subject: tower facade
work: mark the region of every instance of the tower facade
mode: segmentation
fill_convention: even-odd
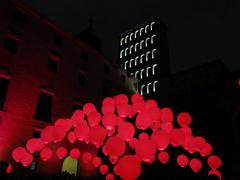
[[[142,24],[131,29],[120,35],[119,40],[119,54],[118,63],[123,69],[127,71],[129,76],[133,76],[139,80],[137,86],[138,92],[145,96],[150,97],[157,97],[160,88],[159,84],[159,80],[169,75],[170,74],[167,33],[167,28],[156,16],[146,21]]]

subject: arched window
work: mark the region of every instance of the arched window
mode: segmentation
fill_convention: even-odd
[[[140,36],[143,35],[144,28],[142,27],[140,30]]]
[[[146,54],[142,54],[140,58],[140,63],[142,63],[145,55]]]
[[[135,78],[138,78],[139,71],[136,71],[135,74]]]
[[[147,86],[147,94],[151,93],[150,92],[150,89],[149,91],[151,84],[152,83],[148,83]]]
[[[133,39],[134,33],[131,33],[130,36],[130,41]]]
[[[120,46],[121,44],[122,46],[124,42],[124,38],[121,38]]]
[[[159,81],[154,81],[153,86],[153,92],[157,91],[156,90],[156,85],[158,82]]]
[[[153,30],[153,26],[155,23],[156,22],[151,22],[150,29]]]
[[[148,28],[151,26],[147,25],[145,27],[145,33],[149,32],[148,31]]]
[[[125,56],[127,56],[129,48],[126,48],[125,51]]]
[[[124,69],[126,70],[128,65],[128,61],[125,61],[125,64]]]
[[[149,46],[148,45],[148,41],[150,41],[150,40],[149,36],[147,39],[146,37],[145,43],[145,47]]]
[[[155,53],[156,54],[155,52],[158,50],[154,49],[152,51],[152,59],[156,58],[155,57]]]
[[[145,69],[143,69],[141,70],[140,79],[144,78],[143,77],[143,76]]]
[[[130,55],[133,51],[134,46],[132,44],[130,47]]]
[[[134,59],[131,59],[130,62],[130,69],[133,65]]]
[[[141,85],[141,93],[140,91],[141,95],[143,95],[144,91],[144,89],[145,85]]]
[[[152,70],[152,71],[153,76],[156,72],[156,70],[157,64],[154,64]]]
[[[149,50],[146,54],[146,61],[150,60],[149,59],[149,56],[150,52]]]
[[[136,43],[135,46],[135,53],[137,51],[139,43]]]
[[[127,43],[127,41],[129,37],[129,36],[128,34],[125,38],[125,43]]]
[[[124,57],[123,56],[124,50],[121,50],[120,53],[120,58]]]
[[[135,38],[137,38],[137,34],[140,32],[137,30],[135,32]]]
[[[138,55],[135,59],[135,65],[139,64],[138,63],[139,56]]]
[[[140,49],[142,49],[144,44],[144,40],[143,39],[140,43]]]
[[[146,74],[147,78],[149,75],[149,71],[151,71],[151,67],[147,67]]]
[[[154,33],[151,38],[151,44],[153,44],[154,43],[154,39],[156,36]]]

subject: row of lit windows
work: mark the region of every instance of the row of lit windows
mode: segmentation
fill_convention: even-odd
[[[141,95],[148,94],[153,93],[151,92],[156,92],[158,81],[154,81],[153,83],[149,83],[141,85],[140,90]]]
[[[153,44],[154,43],[154,39],[156,36],[155,34],[151,36],[151,38],[149,37],[145,39],[147,40],[143,40],[139,43],[134,44],[136,45],[131,45],[129,49],[129,47],[125,48],[125,50],[121,50],[120,53],[120,58],[126,57],[129,54],[133,54],[131,53],[138,51],[136,50],[140,50],[144,47],[146,47],[150,44],[149,43]]]
[[[146,54],[143,54],[140,56],[135,57],[135,59],[130,59],[128,62],[128,60],[124,62],[125,63],[121,65],[126,71],[128,67],[130,68],[134,66],[134,65],[137,66],[139,64],[143,63],[145,60],[146,62],[149,61],[150,57],[151,54],[151,58],[154,59],[156,55],[155,54],[157,50],[155,49],[153,49],[151,53],[149,50]]]
[[[151,68],[150,66],[145,69],[141,69],[140,71],[136,71],[134,75],[136,77],[134,78],[142,79],[146,77],[149,77],[151,75],[155,75],[157,66],[157,64],[154,64]]]
[[[128,42],[132,40],[134,39],[132,38],[138,38],[136,37],[141,36],[145,33],[147,33],[152,30],[153,30],[153,26],[155,23],[156,22],[151,22],[151,23],[147,25],[144,27],[142,27],[134,32],[133,32],[129,35],[124,36],[126,37],[121,38],[120,45],[124,45],[123,44]]]

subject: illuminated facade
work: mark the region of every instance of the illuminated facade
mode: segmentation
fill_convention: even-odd
[[[145,96],[156,97],[159,91],[159,83],[160,79],[165,77],[170,74],[168,50],[167,29],[165,25],[157,18],[151,18],[142,24],[130,30],[123,34],[119,38],[119,56],[118,63],[122,68],[128,72],[129,76],[133,76],[138,79],[138,92]]]
[[[131,80],[124,71],[93,48],[71,34],[65,32],[59,27],[45,17],[33,10],[25,4],[14,1],[2,0],[0,3],[0,28],[1,35],[0,44],[0,145],[0,161],[5,161],[12,162],[11,156],[11,152],[14,147],[24,145],[27,139],[34,137],[39,137],[43,128],[51,124],[58,118],[62,118],[71,117],[73,110],[80,109],[85,102],[96,102],[98,107],[103,97],[121,92],[129,93],[133,92]],[[37,165],[37,171],[46,172],[61,172],[61,166],[54,163],[55,162],[49,162],[50,168],[46,166],[41,166],[41,162],[36,161]]]

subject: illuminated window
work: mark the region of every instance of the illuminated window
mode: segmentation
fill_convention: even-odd
[[[151,93],[150,92],[150,89],[149,91],[151,84],[152,83],[148,83],[147,86],[147,94]]]
[[[125,38],[125,42],[126,44],[129,36],[128,34]]]
[[[18,9],[16,9],[14,13],[14,20],[18,22],[23,23],[25,22],[26,18],[27,17],[25,13]]]
[[[146,74],[147,78],[149,75],[149,71],[151,71],[151,67],[147,67]]]
[[[148,45],[148,41],[150,41],[150,40],[149,36],[147,39],[146,37],[145,44],[146,48]]]
[[[0,110],[4,110],[4,104],[6,100],[7,92],[9,84],[9,80],[4,78],[1,78],[0,76]]]
[[[143,76],[145,69],[143,69],[141,70],[140,79],[144,78],[143,77]]]
[[[154,64],[152,70],[152,71],[153,76],[156,72],[156,70],[157,64]]]
[[[135,74],[135,78],[138,78],[139,71],[136,71]]]
[[[140,92],[142,96],[144,93],[144,89],[145,85],[141,85],[141,92]]]
[[[153,86],[153,92],[157,91],[156,90],[156,85],[158,82],[159,81],[154,81]]]
[[[152,51],[152,59],[156,58],[155,57],[155,52],[158,50],[154,49]]]
[[[135,65],[139,64],[138,63],[139,56],[138,55],[135,59]]]
[[[130,47],[130,54],[134,52],[133,51],[134,46],[132,44]]]
[[[126,70],[128,65],[128,61],[125,61],[125,64],[124,69]]]
[[[142,49],[144,44],[144,40],[143,39],[140,43],[140,49]]]
[[[85,86],[86,80],[84,73],[80,72],[79,71],[78,78],[78,84],[83,87]]]
[[[143,26],[140,30],[140,37],[143,33],[144,29]]]
[[[52,107],[52,103],[53,95],[45,92],[41,91],[39,94],[38,100],[35,112],[34,119],[35,119],[46,122],[51,122]]]
[[[131,33],[130,36],[130,41],[133,39],[134,33]]]
[[[125,55],[126,57],[129,49],[130,48],[126,48],[125,51]]]
[[[137,35],[139,31],[137,29],[135,32],[135,38],[137,38]]]
[[[149,54],[151,54],[149,50],[146,54],[146,61],[150,60],[149,59]]]
[[[151,44],[155,43],[154,42],[154,38],[156,37],[155,33],[153,36],[152,34],[151,40]]]
[[[55,33],[54,35],[54,39],[53,40],[56,45],[61,45],[63,40],[62,36],[58,35],[60,34]]]
[[[133,65],[134,61],[134,59],[131,59],[130,62],[130,69]]]
[[[7,36],[4,42],[4,45],[3,45],[6,50],[11,53],[16,53],[17,51],[18,44],[18,40],[16,39],[11,36]]]
[[[58,60],[55,59],[51,57],[49,57],[48,60],[48,70],[52,72],[56,72],[57,70],[57,68]]]
[[[147,25],[145,27],[145,33],[149,32],[148,31],[148,28],[151,26]]]
[[[120,54],[120,58],[124,57],[123,56],[124,50],[121,50]]]
[[[139,43],[136,43],[135,46],[135,53],[137,51]]]
[[[142,54],[140,58],[140,63],[142,63],[145,56],[145,54]]]
[[[153,26],[155,23],[156,22],[151,22],[150,29],[153,30]]]

